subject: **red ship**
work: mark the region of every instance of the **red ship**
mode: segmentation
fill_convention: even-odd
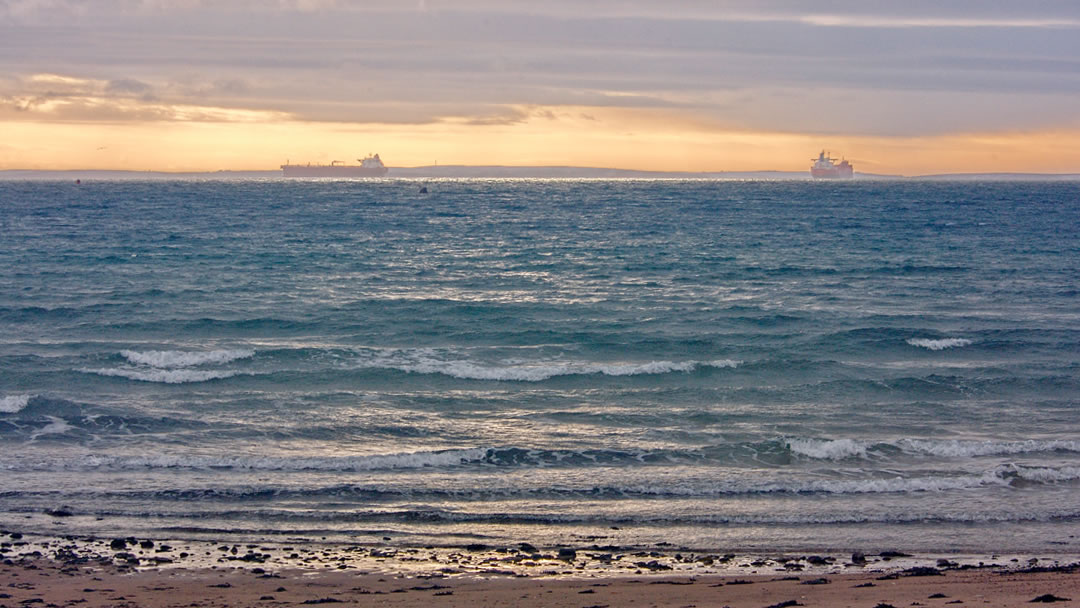
[[[814,162],[810,169],[811,177],[822,179],[851,179],[853,176],[853,166],[846,160],[841,160],[838,165],[834,162],[838,159],[827,157],[824,149],[816,159],[812,159]]]

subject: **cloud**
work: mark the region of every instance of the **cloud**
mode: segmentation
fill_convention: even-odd
[[[778,0],[755,2],[688,0],[674,4],[627,0],[520,2],[477,0],[411,2],[331,0],[221,0],[0,0],[0,77],[6,76],[0,94],[26,108],[59,107],[56,100],[71,95],[98,99],[143,98],[144,106],[113,104],[116,116],[227,116],[220,112],[170,112],[162,107],[203,107],[282,114],[309,121],[420,124],[457,119],[480,127],[540,118],[521,114],[520,107],[565,107],[676,109],[730,127],[918,134],[993,127],[1032,128],[1078,118],[1070,103],[1080,91],[1080,4],[1035,0],[1021,4],[999,0],[886,3]]]
[[[123,78],[109,81],[105,87],[105,93],[112,95],[146,95],[151,92],[152,87],[146,83],[133,79]]]

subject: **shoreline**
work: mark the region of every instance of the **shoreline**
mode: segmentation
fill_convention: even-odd
[[[590,548],[536,548],[523,543],[518,547],[419,548],[311,543],[219,544],[210,542],[51,537],[7,531],[0,539],[0,606],[42,604],[46,606],[260,606],[353,603],[382,605],[431,606],[515,605],[520,606],[755,606],[879,606],[940,605],[973,602],[986,606],[1018,606],[1040,597],[1069,598],[1080,603],[1080,556],[964,556],[908,555],[889,550],[873,555],[775,555],[770,557],[728,554],[688,554],[668,549],[614,553]]]

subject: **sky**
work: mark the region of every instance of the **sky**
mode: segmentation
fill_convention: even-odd
[[[389,166],[457,165],[564,165],[670,171],[806,170],[820,149],[853,161],[858,172],[911,175],[957,172],[1080,172],[1080,2],[1073,0],[796,1],[516,0],[0,0],[0,169],[111,169],[171,171],[272,170],[284,163],[350,161],[377,152]]]

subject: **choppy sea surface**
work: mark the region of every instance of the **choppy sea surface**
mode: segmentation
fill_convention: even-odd
[[[750,181],[439,180],[0,182],[0,527],[49,533],[201,539],[303,538],[413,546],[517,543],[673,546],[723,550],[1078,551],[1080,530],[1080,183],[865,181],[838,183]]]

